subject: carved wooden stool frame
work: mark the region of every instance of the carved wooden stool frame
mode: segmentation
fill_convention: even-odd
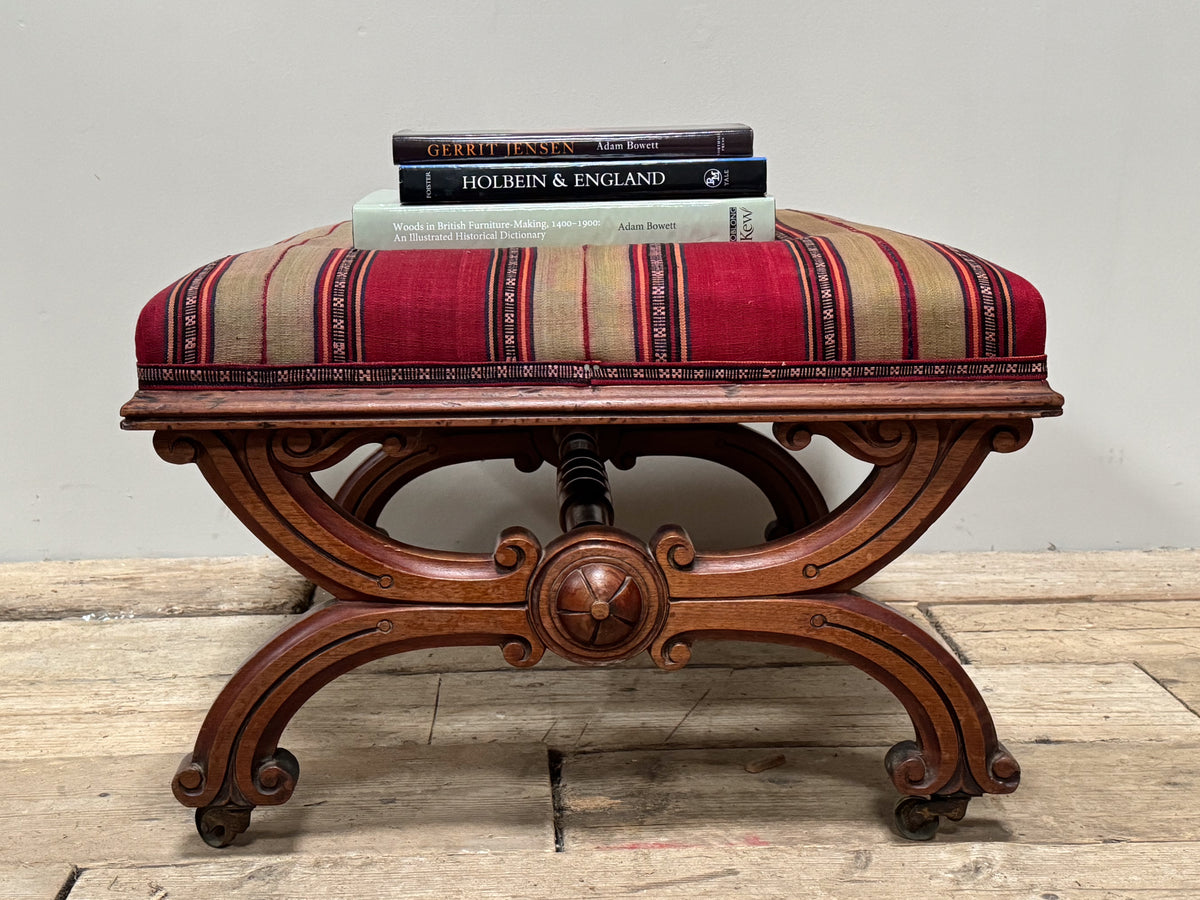
[[[899,793],[895,822],[901,835],[931,839],[942,816],[959,820],[972,797],[1015,790],[1020,766],[998,740],[988,708],[958,661],[911,620],[852,591],[909,546],[946,509],[990,451],[1014,452],[1030,439],[1033,417],[1059,415],[1063,399],[1042,382],[940,382],[927,384],[881,384],[645,386],[140,392],[124,407],[125,428],[153,430],[157,453],[172,463],[195,463],[225,503],[275,553],[336,598],[286,628],[244,663],[217,698],[173,781],[175,796],[196,811],[198,832],[212,846],[225,846],[247,828],[253,807],[286,803],[298,782],[298,761],[278,743],[293,714],[322,686],[369,660],[420,648],[495,644],[511,666],[534,666],[548,649],[579,664],[603,665],[645,652],[664,670],[686,666],[694,641],[720,639],[767,641],[813,648],[851,663],[889,688],[911,717],[915,736],[895,744],[884,762]],[[375,527],[384,505],[412,479],[443,465],[501,457],[530,472],[544,462],[557,466],[562,535],[544,546],[527,529],[505,529],[491,555],[437,551],[399,543]],[[666,524],[647,542],[614,527],[605,463],[624,468],[648,455],[697,456],[739,471],[765,494],[776,513],[762,544],[727,552],[699,552],[681,528]],[[832,511],[791,450],[803,448],[817,434],[873,467],[859,489]],[[368,444],[378,446],[332,498],[311,477]],[[777,443],[739,422],[772,422]]]

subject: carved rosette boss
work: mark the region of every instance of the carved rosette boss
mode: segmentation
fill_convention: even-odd
[[[668,589],[660,568],[637,539],[613,528],[595,527],[569,535],[547,547],[545,560],[531,581],[529,609],[531,625],[550,649],[567,659],[582,663],[601,664],[626,659],[644,650],[661,631],[668,613]]]

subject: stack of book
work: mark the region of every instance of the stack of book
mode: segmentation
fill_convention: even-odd
[[[399,171],[399,188],[373,192],[353,206],[354,246],[363,249],[480,248],[728,241],[768,241],[774,238],[775,200],[766,194],[766,159],[753,155],[753,131],[744,124],[699,127],[532,133],[421,133],[402,131],[392,135],[393,160]]]

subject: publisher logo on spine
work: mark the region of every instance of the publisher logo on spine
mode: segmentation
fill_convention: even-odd
[[[724,182],[724,176],[720,169],[716,168],[710,168],[704,173],[703,180],[705,185],[710,188],[720,187]]]

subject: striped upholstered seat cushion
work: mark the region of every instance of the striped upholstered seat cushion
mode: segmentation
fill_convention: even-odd
[[[759,243],[662,244],[541,249],[360,251],[352,249],[349,223],[313,230],[270,247],[224,258],[190,273],[155,296],[143,310],[137,329],[139,376],[142,388],[209,388],[440,384],[582,383],[665,381],[713,382],[1044,378],[1045,319],[1041,296],[1027,281],[974,255],[938,243],[814,214],[780,211],[775,242]]]

